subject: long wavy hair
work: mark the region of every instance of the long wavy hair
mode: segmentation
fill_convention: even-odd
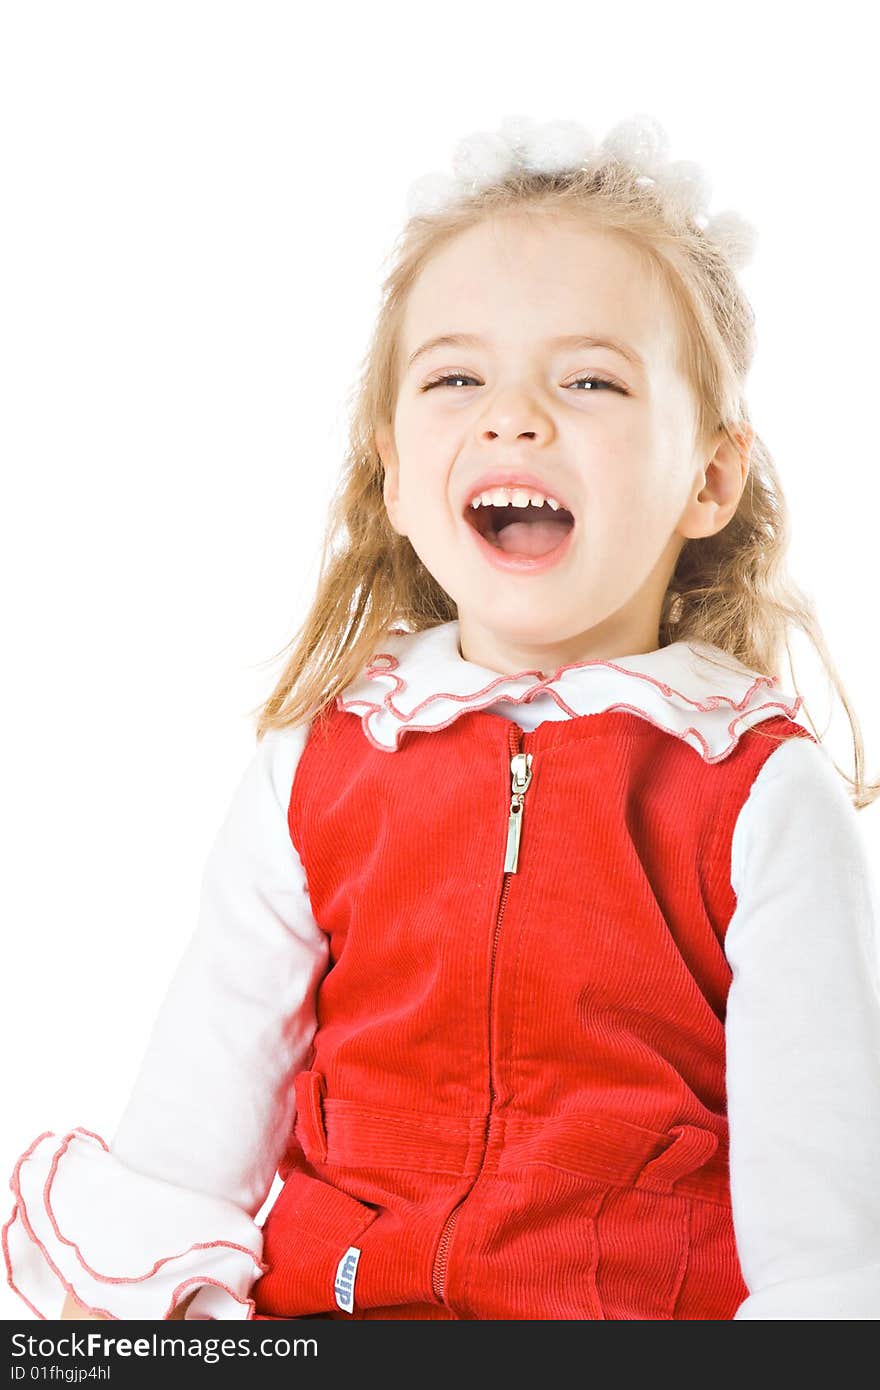
[[[252,712],[258,741],[268,730],[322,719],[341,691],[360,674],[392,625],[418,632],[458,617],[457,606],[425,567],[409,541],[391,526],[383,499],[383,465],[376,446],[375,428],[393,421],[399,376],[401,331],[408,293],[429,259],[462,232],[486,218],[514,212],[537,217],[579,217],[586,226],[623,237],[667,291],[679,325],[679,367],[692,386],[697,406],[698,437],[708,439],[722,431],[741,448],[743,426],[751,427],[744,390],[755,350],[754,315],[725,251],[675,207],[657,184],[645,184],[636,172],[609,156],[591,167],[557,175],[519,170],[444,211],[410,217],[393,246],[376,323],[352,396],[347,456],[330,506],[314,600],[294,638],[270,660],[289,654],[270,696]],[[864,782],[864,748],[858,720],[826,646],[813,605],[786,572],[790,516],[771,454],[755,433],[746,483],[735,514],[718,534],[685,540],[662,604],[658,645],[689,639],[703,640],[760,674],[777,675],[783,648],[795,681],[789,634],[798,628],[813,645],[849,720],[854,752],[854,778],[834,766],[848,784],[857,810],[869,805],[880,792],[880,784]]]

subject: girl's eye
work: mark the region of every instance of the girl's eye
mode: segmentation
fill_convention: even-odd
[[[475,379],[463,373],[456,372],[429,381],[420,389],[423,391],[431,390],[433,387],[447,384],[453,381],[474,381]]]
[[[578,386],[582,383],[588,383],[591,390],[598,386],[605,386],[614,391],[624,394],[628,394],[623,388],[616,383],[602,377],[593,375],[588,375],[577,379],[569,384],[569,386]]]
[[[625,389],[614,382],[596,375],[588,375],[577,379],[569,384],[570,387],[579,387],[585,383],[584,389],[592,391],[599,386],[603,386],[624,395],[629,394]],[[424,392],[437,386],[446,385],[455,381],[472,381],[476,379],[464,373],[458,372],[442,376],[428,382],[419,389]]]

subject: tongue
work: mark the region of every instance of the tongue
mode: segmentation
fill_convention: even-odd
[[[557,547],[562,541],[571,528],[570,524],[562,520],[541,518],[527,522],[515,521],[503,526],[493,539],[496,546],[506,553],[533,556],[544,555]]]

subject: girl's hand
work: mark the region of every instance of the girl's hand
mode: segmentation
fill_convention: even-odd
[[[62,1320],[74,1319],[81,1320],[107,1320],[99,1315],[93,1314],[87,1311],[72,1295],[68,1294],[65,1299],[61,1315]]]
[[[99,1315],[91,1313],[71,1295],[66,1295],[61,1315],[61,1320],[109,1320]],[[188,1306],[198,1290],[194,1290],[183,1299],[169,1316],[168,1320],[183,1320]]]

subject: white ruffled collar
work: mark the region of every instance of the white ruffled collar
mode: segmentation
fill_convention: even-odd
[[[362,672],[335,701],[338,707],[361,717],[365,735],[376,748],[396,752],[402,734],[444,728],[465,711],[482,710],[503,700],[517,705],[547,695],[571,718],[616,709],[629,711],[691,744],[708,763],[718,761],[730,753],[746,728],[780,713],[794,720],[803,698],[781,692],[778,679],[751,670],[721,649],[697,640],[678,641],[648,653],[607,660],[595,659],[560,667],[550,677],[531,669],[507,676],[464,659],[459,648],[459,623],[455,620],[415,633],[394,627]]]

